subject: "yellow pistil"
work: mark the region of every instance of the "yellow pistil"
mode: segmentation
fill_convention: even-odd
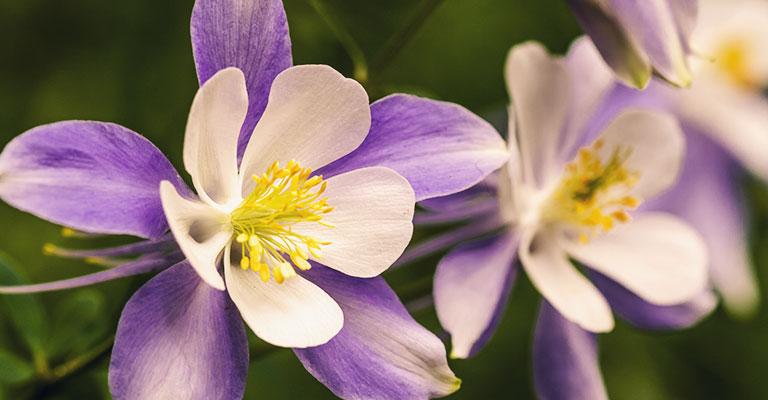
[[[303,168],[292,159],[282,169],[277,161],[261,176],[252,176],[257,185],[250,194],[229,216],[235,232],[235,240],[242,248],[240,267],[244,270],[250,269],[259,274],[261,280],[267,282],[272,276],[277,283],[283,283],[286,278],[297,276],[294,267],[307,271],[311,266],[308,261],[310,254],[316,258],[321,258],[321,247],[332,243],[296,233],[291,231],[291,225],[303,222],[314,222],[330,228],[334,226],[322,221],[323,217],[334,209],[327,204],[327,198],[321,198],[328,184],[319,176],[310,176],[312,172],[310,168]]]
[[[616,223],[625,223],[631,221],[627,211],[637,207],[641,200],[628,194],[639,178],[639,172],[625,169],[624,165],[631,153],[630,149],[623,150],[617,146],[605,162],[597,154],[604,144],[599,139],[590,147],[581,148],[574,161],[566,165],[564,176],[542,209],[542,220],[549,222],[565,222],[578,228],[579,240],[583,243],[587,243],[591,237],[601,231],[610,231]]]

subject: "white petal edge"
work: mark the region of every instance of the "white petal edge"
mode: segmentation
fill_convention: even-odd
[[[240,202],[240,190],[237,171],[237,143],[240,131],[248,109],[248,98],[244,74],[238,68],[227,68],[218,72],[202,85],[193,101],[187,123],[183,151],[183,159],[186,170],[191,175],[194,186],[201,199],[211,204],[227,205]]]
[[[558,176],[563,165],[558,157],[561,135],[564,129],[571,99],[571,79],[562,58],[551,56],[544,47],[535,42],[528,42],[513,47],[508,54],[505,69],[505,78],[517,122],[517,138],[519,145],[524,177],[529,182],[534,180],[541,186],[545,186],[549,180]]]
[[[570,263],[565,252],[560,246],[554,232],[550,231],[543,232],[527,231],[522,236],[520,245],[519,254],[522,266],[533,284],[547,301],[567,319],[592,332],[607,332],[613,329],[614,321],[610,306],[606,300],[596,287]]]
[[[616,226],[613,230],[592,239],[585,245],[574,241],[563,241],[568,253],[581,262],[613,279],[648,302],[658,305],[673,305],[682,303],[693,299],[706,289],[708,281],[708,260],[706,246],[699,234],[682,220],[669,214],[648,212],[639,216],[632,222]]]
[[[280,347],[301,348],[318,346],[327,343],[341,330],[344,322],[343,312],[337,303],[321,288],[299,275],[285,279],[284,283],[278,284],[273,278],[266,282],[261,281],[257,272],[250,270],[244,270],[237,265],[233,265],[230,259],[230,246],[226,247],[225,254],[225,276],[229,294],[247,324],[258,337],[267,342]]]
[[[666,189],[676,182],[683,161],[685,145],[683,133],[674,117],[663,113],[635,110],[628,110],[616,117],[603,131],[599,137],[605,142],[599,152],[603,160],[608,160],[617,147],[623,151],[630,150],[631,154],[624,165],[627,170],[639,172],[640,176],[637,183],[632,189],[632,193],[643,199],[650,198]]]
[[[217,231],[205,232],[205,241],[199,242],[189,234],[194,224],[202,224],[202,226],[215,225],[219,222],[228,220],[229,216],[207,204],[188,200],[180,196],[170,182],[162,181],[160,187],[160,194],[163,207],[170,228],[178,245],[191,265],[206,283],[219,290],[225,290],[224,282],[217,270],[217,262],[219,254],[231,239],[233,232],[229,224],[220,224],[221,229]]]
[[[252,175],[260,175],[277,160],[282,165],[294,158],[302,167],[319,168],[351,152],[362,143],[370,128],[371,120],[369,100],[364,88],[356,81],[346,78],[332,68],[324,65],[304,65],[289,68],[279,74],[272,85],[267,106],[251,137],[244,154],[241,166],[241,177],[243,197],[253,189]]]
[[[412,221],[416,195],[407,180],[392,170],[384,167],[367,167],[335,176],[327,180],[327,188],[324,195],[328,197],[328,204],[336,208],[323,218],[323,222],[336,226],[330,229],[315,222],[295,224],[293,231],[332,243],[322,247],[322,258],[312,258],[318,262],[348,275],[365,278],[377,276],[391,266],[400,256],[410,241],[413,231]]]

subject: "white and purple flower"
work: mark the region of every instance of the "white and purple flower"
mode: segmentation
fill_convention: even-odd
[[[192,104],[184,142],[184,164],[198,194],[193,194],[161,152],[142,136],[115,124],[84,121],[61,122],[34,128],[11,141],[0,155],[0,197],[11,205],[66,227],[92,233],[134,235],[148,240],[130,245],[98,251],[69,251],[50,247],[49,251],[71,257],[108,257],[140,255],[136,260],[99,273],[59,282],[0,289],[4,293],[53,290],[81,286],[141,273],[162,271],[137,291],[125,306],[119,324],[110,367],[110,388],[114,398],[240,398],[243,393],[249,358],[243,319],[260,338],[277,346],[292,347],[307,369],[341,398],[430,398],[456,391],[459,383],[448,366],[441,341],[415,322],[382,278],[376,277],[398,257],[411,238],[413,202],[464,190],[480,181],[509,158],[502,139],[489,124],[459,106],[406,95],[392,95],[370,105],[363,87],[326,66],[292,66],[287,22],[281,1],[198,0],[192,14],[192,43],[201,87]]]
[[[670,214],[644,210],[642,205],[657,196],[674,184],[684,155],[684,137],[676,121],[670,115],[633,109],[613,115],[608,124],[596,125],[601,104],[614,81],[612,74],[594,66],[601,61],[590,41],[578,40],[564,59],[552,57],[540,45],[529,43],[513,47],[507,62],[506,77],[512,103],[510,107],[510,160],[498,175],[463,193],[421,202],[430,212],[414,220],[422,224],[471,218],[468,227],[477,226],[472,235],[487,231],[486,237],[455,247],[439,263],[434,282],[434,299],[439,320],[452,337],[452,357],[465,358],[476,354],[489,340],[503,312],[520,265],[543,297],[534,343],[534,366],[537,391],[542,398],[606,398],[598,366],[594,333],[610,331],[614,327],[613,311],[636,325],[660,328],[689,324],[713,309],[716,300],[707,289],[707,250],[699,234],[684,221]],[[418,255],[462,238],[458,230],[415,249]],[[582,269],[570,261],[577,260]]]
[[[692,45],[704,57],[692,63],[695,82],[687,90],[678,90],[655,80],[643,91],[634,90],[616,83],[604,99],[596,125],[604,123],[626,108],[657,110],[674,114],[680,121],[686,136],[688,150],[679,183],[663,196],[644,206],[648,209],[671,212],[683,218],[700,232],[707,243],[710,254],[710,281],[720,295],[727,310],[738,316],[752,316],[759,303],[759,292],[747,246],[748,223],[741,192],[737,184],[744,168],[763,181],[768,181],[768,105],[763,90],[768,84],[768,60],[765,44],[768,39],[768,3],[760,0],[723,1],[710,0],[701,2],[700,23],[691,35]],[[607,67],[595,64],[595,70],[608,74]]]
[[[698,0],[566,0],[585,33],[590,36],[604,59],[611,67],[618,78],[626,84],[639,88],[645,88],[653,74],[657,75],[677,86],[690,86],[692,77],[688,62],[688,55],[692,52],[687,39],[696,23]]]

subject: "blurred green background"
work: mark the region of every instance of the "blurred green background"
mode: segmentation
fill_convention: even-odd
[[[5,144],[15,136],[37,125],[68,119],[92,119],[119,123],[147,136],[181,169],[181,145],[188,110],[197,87],[189,36],[189,18],[194,1],[4,0],[0,2],[0,143]],[[502,74],[503,61],[511,45],[528,40],[539,40],[554,52],[563,53],[580,31],[561,0],[367,0],[285,0],[296,64],[323,63],[364,81],[372,100],[392,92],[408,92],[460,103],[481,115],[495,120],[507,101]],[[0,398],[94,399],[109,398],[106,380],[110,345],[123,303],[148,277],[135,277],[82,289],[36,295],[0,297]],[[735,320],[719,308],[711,317],[692,329],[674,333],[645,333],[619,322],[614,332],[601,336],[600,359],[609,394],[614,399],[765,399],[768,386],[764,376],[768,366],[768,318],[764,311],[747,320]],[[501,326],[487,348],[473,359],[450,361],[454,370],[464,383],[453,399],[533,398],[531,351],[532,332],[539,298],[523,274],[518,280]],[[107,240],[62,237],[60,228],[0,203],[0,279],[5,283],[50,281],[98,271],[100,266],[45,256],[41,250],[45,242],[75,248],[96,247],[119,242],[125,238]],[[331,398],[335,397],[307,373],[290,350],[272,348],[251,337],[252,360],[245,398]],[[768,294],[768,192],[754,180],[745,176],[743,185],[751,215],[751,248],[763,292]],[[431,275],[439,255],[385,275],[406,302],[425,297],[431,289]],[[414,315],[434,332],[441,332],[432,307]]]

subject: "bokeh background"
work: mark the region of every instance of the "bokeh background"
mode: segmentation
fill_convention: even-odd
[[[33,126],[68,119],[113,121],[139,132],[156,144],[180,170],[183,133],[189,107],[197,86],[189,36],[189,18],[194,1],[4,0],[0,2],[0,146]],[[512,44],[538,39],[555,53],[563,53],[580,31],[562,0],[285,0],[296,64],[325,63],[365,84],[373,100],[394,92],[406,92],[459,103],[494,122],[503,121],[507,99],[502,73],[504,59]],[[107,379],[110,346],[123,304],[148,277],[140,276],[81,289],[35,295],[0,297],[0,398],[93,399],[109,398]],[[689,330],[670,333],[641,332],[619,321],[613,333],[600,336],[602,369],[611,399],[765,399],[768,395],[768,315],[764,301],[762,309],[749,319],[734,319],[719,307],[711,317]],[[498,331],[486,349],[473,359],[450,361],[463,386],[451,399],[534,399],[530,350],[536,310],[540,299],[522,273]],[[64,237],[60,228],[0,203],[0,209],[0,283],[52,281],[98,271],[102,266],[47,256],[41,250],[45,243],[87,249],[131,240]],[[290,350],[273,348],[251,336],[251,361],[245,399],[323,399],[335,397],[303,369]],[[754,179],[744,175],[742,185],[750,211],[750,246],[763,294],[768,291],[768,191]],[[438,255],[384,274],[406,304],[419,304],[429,293]],[[428,306],[413,315],[430,329],[441,334],[433,308]],[[417,241],[437,231],[417,231]]]

